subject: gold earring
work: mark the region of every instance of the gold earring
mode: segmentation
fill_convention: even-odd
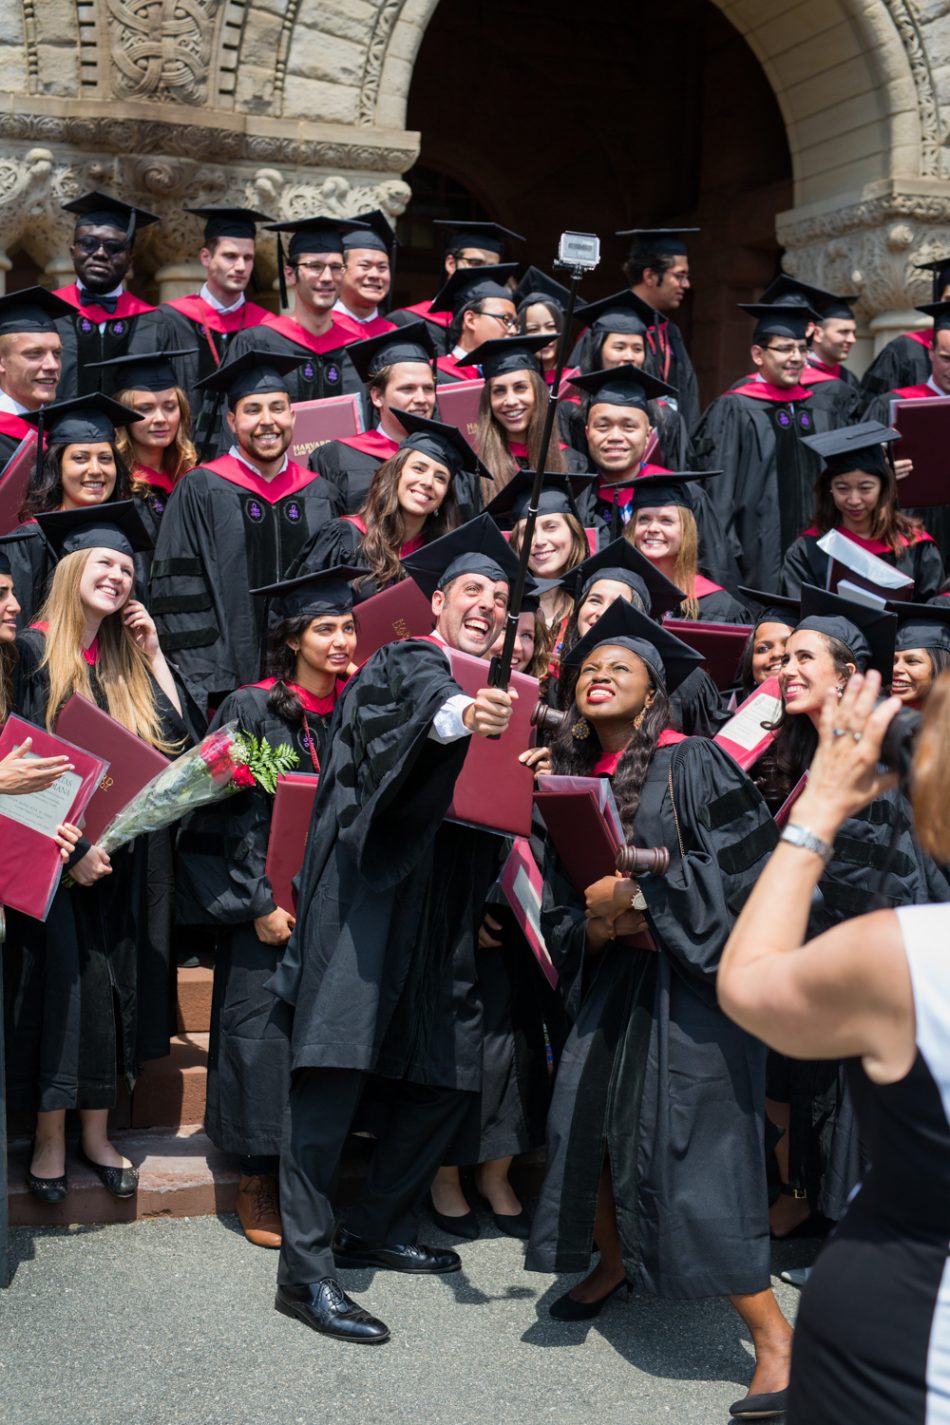
[[[640,712],[632,719],[632,725],[635,731],[639,731],[642,725],[646,711],[646,706],[640,710]]]
[[[586,740],[590,735],[590,726],[586,718],[582,716],[578,720],[572,727],[571,732],[572,737],[576,740]]]

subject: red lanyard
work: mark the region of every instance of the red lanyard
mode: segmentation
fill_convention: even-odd
[[[319,774],[320,770],[319,760],[316,751],[316,746],[305,711],[302,714],[304,728],[306,735],[306,740],[312,763],[314,772]]]

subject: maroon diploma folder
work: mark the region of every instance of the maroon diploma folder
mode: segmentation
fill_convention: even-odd
[[[477,430],[479,406],[484,380],[479,378],[455,383],[438,384],[437,391],[438,415],[441,421],[456,428],[473,447]]]
[[[290,914],[296,910],[296,898],[292,883],[303,865],[307,836],[319,780],[314,774],[291,773],[279,776],[274,802],[265,868],[265,874],[270,881],[274,902]]]
[[[617,853],[624,843],[608,783],[602,778],[573,777],[540,775],[534,799],[562,865],[575,890],[582,895],[588,886],[615,871]]]
[[[295,416],[293,440],[290,453],[291,459],[302,465],[306,465],[310,454],[318,446],[331,440],[355,437],[360,432],[358,397],[354,394],[296,403],[292,407]]]
[[[935,397],[931,399],[898,399],[891,402],[890,424],[900,432],[901,438],[894,451],[895,459],[911,459],[914,467],[911,473],[897,482],[900,504],[905,507],[950,504],[950,397]]]
[[[538,681],[526,675],[513,673],[508,686],[519,693],[509,727],[497,742],[471,735],[465,762],[455,785],[453,800],[447,814],[448,819],[507,835],[530,836],[534,779],[532,771],[518,760],[518,755],[535,744],[535,730],[531,724],[531,715],[538,701]],[[489,666],[487,661],[442,646],[451,663],[452,676],[464,692],[472,696],[487,685]]]
[[[0,736],[0,761],[29,737],[32,741],[28,756],[45,757],[68,755],[73,767],[45,790],[20,795],[0,794],[0,902],[40,921],[45,921],[65,868],[54,838],[56,827],[67,821],[77,824],[110,763],[89,754],[85,750],[15,715],[9,716]]]
[[[56,721],[56,733],[108,763],[108,771],[100,780],[87,811],[83,828],[84,835],[94,843],[119,811],[123,809],[144,786],[169,765],[169,759],[85,698],[74,694],[63,707]]]
[[[770,730],[762,724],[774,724],[782,713],[782,700],[778,678],[772,677],[760,684],[740,705],[733,716],[719,731],[713,740],[734,759],[743,770],[748,770],[761,756],[777,735],[777,729]]]
[[[0,535],[9,533],[20,524],[19,513],[35,463],[37,434],[31,432],[20,443],[0,473]]]
[[[519,837],[515,840],[502,871],[500,883],[517,922],[550,986],[556,989],[558,976],[542,934],[540,919],[543,895],[543,880],[527,839]]]
[[[752,630],[750,625],[738,625],[675,619],[665,619],[663,625],[704,657],[706,669],[715,684],[722,689],[729,687],[734,681],[738,663]]]
[[[360,667],[375,652],[386,644],[413,636],[423,636],[431,633],[434,622],[430,600],[422,591],[412,578],[408,578],[374,595],[357,605],[355,612],[359,635],[353,661]]]

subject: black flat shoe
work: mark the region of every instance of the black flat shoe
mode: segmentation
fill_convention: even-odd
[[[138,1185],[138,1171],[135,1167],[121,1168],[99,1164],[92,1159],[80,1145],[79,1155],[83,1162],[92,1169],[109,1192],[118,1199],[126,1199],[134,1196]]]
[[[751,1419],[766,1419],[773,1418],[786,1414],[788,1389],[784,1389],[780,1391],[750,1395],[729,1407],[729,1413],[733,1418],[742,1420]]]
[[[593,1302],[582,1302],[572,1297],[569,1292],[554,1301],[549,1308],[549,1314],[553,1319],[565,1321],[577,1321],[593,1319],[599,1314],[607,1302],[625,1287],[628,1300],[632,1290],[632,1284],[625,1278],[603,1297]]]
[[[274,1308],[282,1314],[299,1320],[314,1330],[338,1339],[363,1344],[381,1344],[391,1339],[388,1327],[349,1298],[335,1279],[330,1277],[302,1286],[278,1286]]]
[[[452,1250],[433,1248],[422,1244],[400,1244],[388,1246],[370,1243],[344,1229],[340,1229],[333,1244],[334,1259],[337,1266],[344,1268],[375,1268],[417,1274],[445,1274],[460,1270],[462,1260]]]
[[[480,1233],[480,1226],[476,1213],[470,1209],[466,1214],[459,1216],[450,1216],[440,1213],[435,1207],[430,1195],[428,1202],[429,1214],[434,1224],[442,1231],[448,1235],[468,1240],[476,1240]]]
[[[68,1191],[68,1182],[66,1174],[55,1178],[39,1178],[28,1169],[26,1175],[26,1182],[29,1190],[38,1200],[48,1203],[57,1203],[62,1201],[66,1198]]]
[[[531,1218],[526,1210],[522,1209],[518,1214],[502,1214],[496,1212],[488,1206],[497,1229],[507,1236],[521,1240],[527,1240],[531,1233]]]

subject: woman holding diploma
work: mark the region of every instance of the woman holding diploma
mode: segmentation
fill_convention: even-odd
[[[730,1024],[715,1004],[715,972],[736,913],[778,837],[763,800],[730,758],[712,743],[671,732],[669,694],[698,662],[698,655],[665,629],[618,599],[574,648],[566,661],[578,671],[574,704],[551,750],[555,773],[610,778],[627,842],[668,849],[669,873],[634,882],[609,872],[579,895],[555,862],[547,868],[544,934],[575,1022],[560,1062],[548,1127],[548,1167],[526,1261],[531,1271],[588,1271],[593,1240],[600,1258],[586,1277],[550,1307],[557,1320],[591,1319],[622,1286],[682,1299],[728,1296],[751,1333],[757,1362],[748,1397],[731,1408],[736,1417],[778,1413],[784,1405],[792,1334],[771,1293],[763,1139],[765,1048]]]
[[[241,1160],[236,1209],[246,1236],[254,1245],[277,1248],[282,1244],[277,1179],[283,1120],[290,1087],[289,1047],[279,1003],[264,984],[272,976],[295,923],[292,905],[277,905],[265,869],[274,803],[272,795],[259,785],[194,814],[181,835],[178,886],[180,918],[187,924],[213,924],[223,927],[215,960],[205,1127],[214,1144]],[[357,633],[350,580],[359,570],[344,565],[255,591],[272,597],[277,622],[270,640],[267,679],[232,693],[217,711],[212,729],[231,721],[283,756],[282,767],[316,776],[327,748],[330,721],[356,647]]]
[[[117,1070],[131,1087],[140,1060],[166,1053],[174,1022],[174,984],[169,953],[171,868],[169,840],[162,851],[157,834],[117,852],[113,862],[95,846],[80,840],[68,865],[74,885],[59,889],[45,924],[10,912],[3,964],[9,1018],[7,1079],[12,1106],[37,1113],[34,1148],[28,1178],[30,1189],[44,1201],[60,1201],[66,1194],[65,1111],[80,1109],[81,1154],[115,1196],[132,1196],[138,1182],[134,1168],[111,1145],[107,1131],[108,1110],[116,1102]],[[191,731],[184,718],[193,712],[182,684],[165,662],[149,613],[133,597],[134,555],[150,546],[133,504],[126,502],[98,508],[39,515],[43,536],[59,558],[39,621],[19,637],[14,707],[22,716],[53,731],[60,708],[74,693],[88,698],[153,746],[170,755],[184,747]]]

